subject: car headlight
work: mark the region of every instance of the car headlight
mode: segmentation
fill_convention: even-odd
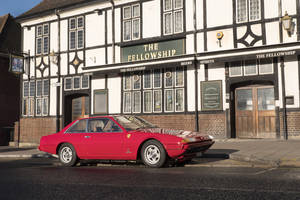
[[[185,138],[181,140],[181,143],[185,143],[194,142],[196,141],[196,138]]]
[[[209,138],[213,140],[215,138],[213,136],[209,135],[208,136]]]

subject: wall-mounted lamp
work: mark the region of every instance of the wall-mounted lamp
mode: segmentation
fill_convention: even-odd
[[[93,10],[93,12],[99,14],[97,15],[102,15],[102,10],[98,9],[94,9],[96,10]]]
[[[292,29],[292,17],[289,16],[286,10],[285,14],[281,19],[282,25],[284,29],[285,30],[286,30],[290,38],[291,35]]]
[[[58,56],[54,51],[53,49],[50,54],[49,53],[51,63],[56,64],[58,63]]]

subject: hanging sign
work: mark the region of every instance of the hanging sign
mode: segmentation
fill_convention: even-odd
[[[11,53],[10,58],[10,64],[9,71],[15,74],[20,74],[24,73],[24,57],[15,55],[12,55]]]

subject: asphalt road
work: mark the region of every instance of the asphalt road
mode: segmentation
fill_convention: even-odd
[[[107,199],[111,200],[116,199],[149,199],[153,200],[168,199],[236,199],[287,199],[291,200],[296,199],[300,199],[300,169],[282,169],[264,168],[238,167],[176,167],[156,169],[147,168],[141,165],[120,165],[84,166],[69,168],[60,167],[55,160],[45,159],[30,159],[28,160],[0,160],[0,199],[6,200],[13,199],[37,199],[41,200],[50,199]]]

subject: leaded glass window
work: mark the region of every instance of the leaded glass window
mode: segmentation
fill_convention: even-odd
[[[152,112],[152,91],[144,91],[144,112],[147,113]]]
[[[166,35],[170,34],[183,32],[183,0],[164,0],[163,7],[163,33]]]
[[[69,21],[69,49],[73,50],[76,49],[80,49],[84,47],[84,17],[80,16],[79,17],[73,18],[72,17]]]
[[[261,0],[236,0],[236,13],[237,19],[236,19],[238,23],[242,23],[244,22],[260,20],[261,16]]]
[[[128,6],[123,8],[123,40],[126,41],[135,40],[140,38],[140,5],[138,4],[134,4],[136,5]]]
[[[36,31],[36,54],[48,54],[49,52],[49,25],[47,24],[43,24],[45,25],[41,25],[37,26]]]

